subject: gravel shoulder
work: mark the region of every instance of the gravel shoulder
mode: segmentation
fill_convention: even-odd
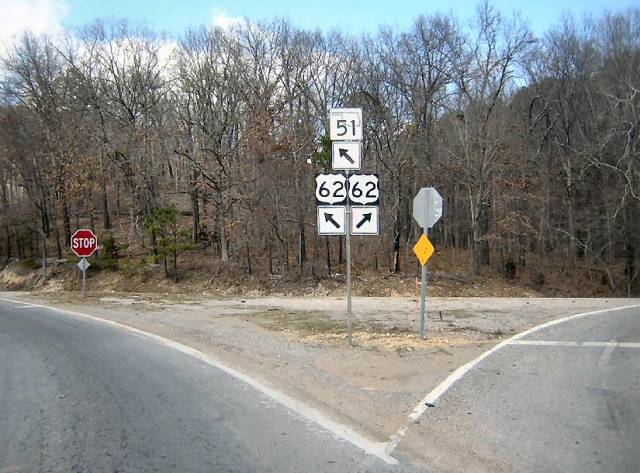
[[[505,338],[541,323],[571,314],[638,303],[638,299],[447,298],[430,298],[427,302],[427,341],[417,337],[418,315],[416,299],[408,297],[358,297],[353,300],[354,320],[354,347],[348,347],[346,341],[346,301],[342,298],[273,297],[204,299],[192,295],[126,294],[90,294],[84,299],[76,293],[6,293],[4,297],[52,305],[115,321],[175,340],[214,356],[223,362],[321,410],[327,415],[381,442],[387,441],[398,429],[407,424],[407,416],[421,399],[459,366],[473,359]]]

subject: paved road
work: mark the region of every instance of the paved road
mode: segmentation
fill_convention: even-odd
[[[272,401],[252,388],[211,366],[142,336],[102,324],[16,303],[0,302],[0,473],[35,472],[199,472],[279,472],[374,472],[419,471],[405,464],[394,467],[387,465]]]
[[[493,354],[465,376],[442,397],[435,407],[429,409],[409,434],[414,439],[424,439],[423,449],[441,471],[541,472],[597,472],[636,473],[640,471],[640,308],[580,318],[539,331]]]

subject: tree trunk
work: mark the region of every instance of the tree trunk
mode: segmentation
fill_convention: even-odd
[[[325,238],[326,254],[326,260],[327,268],[329,276],[331,275],[332,271],[331,264],[331,260],[330,243],[329,238]]]
[[[102,202],[103,224],[105,230],[110,230],[112,227],[109,213],[108,200],[107,192],[106,187],[106,183],[103,183],[102,194]]]
[[[65,241],[69,244],[71,240],[71,234],[70,217],[69,208],[67,200],[66,189],[63,188],[62,192],[63,206],[63,221],[65,237]]]
[[[229,252],[227,232],[225,226],[222,216],[218,215],[219,226],[220,248],[221,253],[220,255],[222,263],[227,263],[229,259]]]
[[[198,241],[199,233],[200,216],[199,199],[198,189],[194,186],[191,191],[190,195],[191,199],[192,215],[192,230],[193,234],[192,236],[194,244]]]
[[[178,253],[175,249],[173,252],[173,260],[174,278],[174,283],[178,283],[178,274],[177,259]],[[177,242],[175,238],[174,241],[174,245],[177,245]]]
[[[306,246],[305,229],[304,222],[300,221],[299,226],[299,266],[301,273],[304,271],[304,266],[307,258],[306,251]]]

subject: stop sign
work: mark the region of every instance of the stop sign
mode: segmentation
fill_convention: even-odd
[[[413,217],[423,229],[432,228],[437,221],[441,218],[443,209],[442,204],[442,198],[435,188],[431,187],[427,187],[420,189],[420,190],[413,200]]]
[[[71,249],[78,257],[87,257],[92,255],[97,249],[97,237],[90,229],[82,229],[76,231],[71,238]]]

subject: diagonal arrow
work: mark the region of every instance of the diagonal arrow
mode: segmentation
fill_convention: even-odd
[[[332,214],[330,213],[325,213],[325,220],[326,222],[330,222],[334,225],[336,229],[339,229],[340,228],[340,224],[334,219]]]
[[[356,228],[358,229],[366,223],[370,221],[371,221],[372,215],[371,211],[370,213],[363,214],[363,216],[361,220],[357,225],[356,223]]]
[[[345,158],[347,160],[352,164],[355,164],[355,162],[352,158],[348,153],[348,149],[339,148],[339,154],[341,158]]]

